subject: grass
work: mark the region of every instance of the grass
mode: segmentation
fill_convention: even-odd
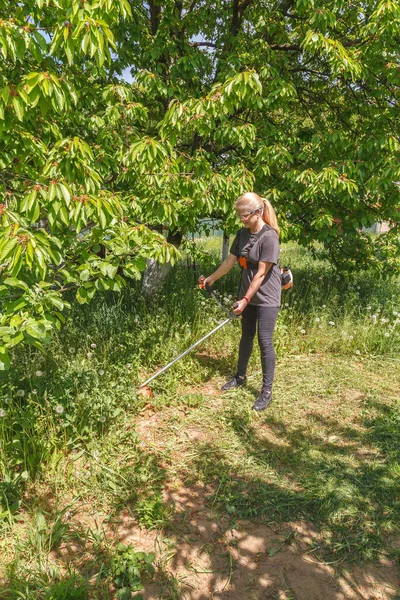
[[[257,348],[250,362],[248,388],[221,396],[219,386],[234,370],[241,324],[232,322],[153,382],[154,399],[137,397],[137,385],[225,318],[216,304],[194,285],[199,272],[210,273],[216,264],[221,240],[201,238],[197,240],[196,276],[184,261],[174,269],[158,295],[149,301],[142,298],[138,284],[127,289],[119,296],[104,294],[86,308],[74,304],[66,326],[43,355],[34,349],[15,350],[14,369],[0,378],[0,553],[4,558],[0,568],[0,597],[7,599],[113,598],[115,593],[115,565],[118,561],[121,515],[127,515],[142,527],[173,539],[176,523],[172,490],[202,488],[203,501],[214,518],[231,526],[245,518],[271,524],[308,520],[318,526],[320,547],[309,549],[321,562],[339,565],[399,558],[391,542],[399,535],[400,509],[398,494],[400,475],[398,441],[400,422],[400,311],[399,280],[376,280],[369,272],[347,278],[334,272],[328,264],[314,262],[310,254],[293,244],[284,245],[281,264],[290,264],[295,276],[295,289],[284,294],[276,334],[278,364],[273,405],[264,415],[256,415],[249,409],[262,381]],[[183,597],[184,581],[167,566],[174,553],[165,541],[157,548],[156,573],[161,598]],[[236,268],[215,286],[227,304],[234,299],[239,280]]]

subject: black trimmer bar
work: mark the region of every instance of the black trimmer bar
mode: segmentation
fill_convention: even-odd
[[[240,317],[237,315],[223,305],[215,293],[209,285],[204,283],[206,278],[202,275],[199,279],[199,287],[206,290],[228,316],[228,318],[199,340],[165,366],[159,370],[148,379],[140,385],[137,391],[138,394],[151,397],[152,393],[148,385],[152,381],[161,374],[170,368],[174,364],[212,335],[232,320]],[[236,309],[238,305],[236,301],[231,308]]]

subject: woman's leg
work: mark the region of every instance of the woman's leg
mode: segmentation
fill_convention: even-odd
[[[258,338],[261,354],[261,360],[263,376],[262,393],[271,391],[274,378],[274,376],[276,357],[273,342],[273,335],[279,310],[279,308],[259,306],[258,309]]]
[[[243,379],[246,375],[248,363],[252,352],[254,338],[256,333],[257,315],[257,306],[249,305],[243,310],[241,321],[242,333],[239,348],[239,352],[237,372],[237,376]]]

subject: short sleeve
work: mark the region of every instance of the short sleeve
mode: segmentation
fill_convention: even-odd
[[[237,233],[232,244],[230,249],[230,253],[237,257],[239,257],[240,252],[239,251],[239,232],[237,232]]]
[[[259,261],[271,263],[278,264],[280,251],[279,248],[279,240],[277,235],[268,235],[263,241],[260,248],[260,256]]]

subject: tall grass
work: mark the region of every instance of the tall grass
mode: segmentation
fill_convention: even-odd
[[[220,238],[199,238],[197,245],[205,254],[195,273],[183,261],[174,269],[158,294],[149,300],[142,296],[139,284],[133,284],[120,295],[102,294],[86,307],[74,304],[66,325],[42,355],[37,349],[16,349],[12,371],[1,374],[0,426],[1,472],[10,474],[10,467],[34,476],[56,447],[72,447],[77,441],[101,434],[122,410],[139,406],[135,391],[138,384],[210,330],[224,318],[225,314],[207,294],[199,290],[195,282],[200,272],[209,273],[218,265]],[[305,354],[331,353],[349,357],[386,356],[397,360],[400,355],[400,285],[398,280],[379,280],[368,272],[349,277],[337,275],[328,264],[314,262],[310,254],[292,243],[283,247],[281,262],[290,264],[294,272],[295,288],[282,294],[282,305],[275,337],[278,356]],[[164,391],[172,393],[183,380],[187,383],[199,381],[203,375],[198,363],[188,356],[154,382]],[[234,367],[240,324],[235,322],[220,330],[208,343],[206,347],[227,357],[227,363]],[[227,276],[216,283],[215,288],[228,308],[234,300],[238,287],[239,270],[235,268]],[[252,364],[258,365],[257,349]]]

